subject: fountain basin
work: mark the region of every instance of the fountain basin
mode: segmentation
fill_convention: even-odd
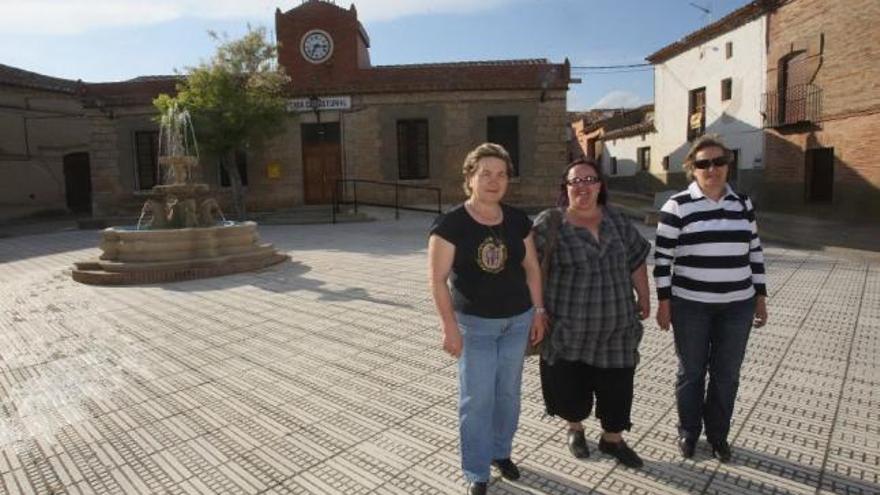
[[[87,284],[116,285],[168,282],[223,275],[259,269],[288,260],[290,256],[277,252],[271,244],[260,242],[256,222],[224,222],[214,226],[177,229],[138,230],[127,227],[110,227],[102,231],[101,249],[102,253],[98,260],[74,263],[73,280]]]

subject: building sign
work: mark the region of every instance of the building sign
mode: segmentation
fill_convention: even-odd
[[[329,110],[346,110],[351,108],[351,96],[333,96],[330,97],[295,98],[288,101],[287,110],[291,112],[303,112]]]

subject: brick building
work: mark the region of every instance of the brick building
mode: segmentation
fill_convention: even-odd
[[[763,103],[765,118],[765,167],[762,200],[766,205],[777,209],[813,212],[876,221],[880,216],[880,138],[877,133],[880,126],[880,3],[875,0],[791,0],[782,2],[768,15],[769,37],[766,79],[767,90]]]
[[[514,156],[517,177],[513,178],[508,201],[525,205],[545,205],[554,201],[555,179],[567,160],[566,92],[570,81],[569,63],[553,64],[543,59],[384,66],[372,66],[369,54],[370,38],[358,19],[355,5],[347,9],[319,0],[310,0],[286,12],[277,9],[275,19],[280,63],[291,77],[289,115],[283,132],[266,142],[252,144],[238,155],[238,166],[247,188],[246,198],[249,210],[265,210],[330,202],[338,179],[364,179],[386,183],[440,187],[444,204],[462,199],[460,166],[467,151],[483,141],[499,142]],[[177,76],[148,76],[117,83],[86,83],[54,79],[10,68],[10,73],[30,74],[44,84],[39,90],[71,108],[66,121],[44,131],[72,133],[63,150],[52,151],[56,185],[53,193],[36,202],[19,197],[0,202],[0,207],[66,208],[69,196],[88,196],[95,217],[135,214],[158,177],[155,113],[150,101],[161,92],[173,92]],[[16,175],[26,168],[23,181],[40,180],[31,171],[42,159],[12,163],[0,148],[0,198],[11,198],[3,177]],[[222,203],[230,200],[229,182],[213,157],[201,157],[202,180],[215,187]],[[88,174],[72,186],[60,186],[62,160],[54,155],[76,151]],[[394,195],[394,186],[358,185],[359,200],[389,201]],[[437,200],[423,191],[404,191],[399,199],[404,204],[430,203]],[[7,99],[23,90],[0,70],[0,98]],[[0,123],[19,119],[0,106]],[[17,112],[29,111],[21,98]],[[21,136],[8,139],[20,148]],[[51,89],[53,81],[64,90]]]

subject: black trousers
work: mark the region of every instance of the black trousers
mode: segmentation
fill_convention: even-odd
[[[635,368],[598,368],[581,362],[557,360],[552,366],[542,358],[539,365],[542,389],[547,413],[554,416],[558,416],[570,422],[580,422],[589,416],[595,401],[596,413],[605,432],[616,433],[632,428],[631,415]]]

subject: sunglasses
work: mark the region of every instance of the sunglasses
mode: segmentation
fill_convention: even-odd
[[[566,183],[567,185],[572,186],[583,184],[591,185],[600,183],[601,179],[596,176],[588,176],[586,177],[577,177],[567,180]]]
[[[693,163],[695,168],[700,169],[707,169],[711,166],[715,166],[717,168],[725,166],[729,164],[729,161],[727,157],[722,156],[709,159],[705,159],[695,160]]]

